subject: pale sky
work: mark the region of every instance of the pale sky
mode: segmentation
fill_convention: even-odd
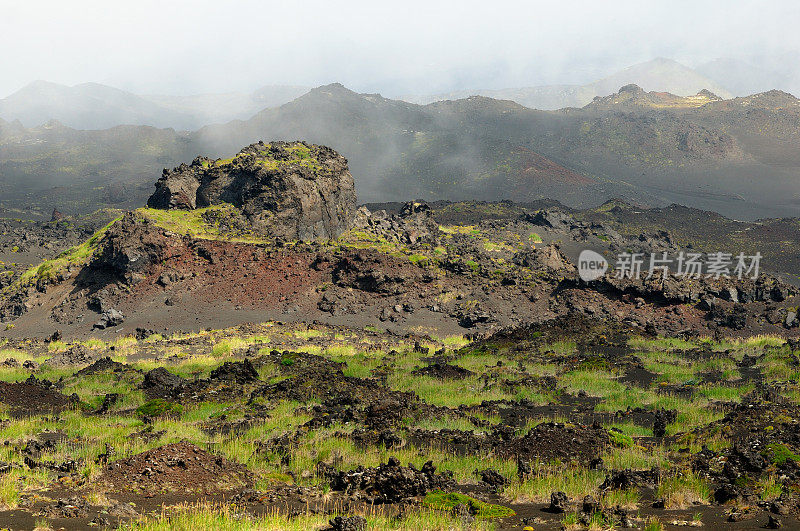
[[[269,84],[317,85],[337,81],[359,91],[380,92],[389,96],[408,93],[427,93],[472,88],[495,88],[560,83],[585,83],[629,65],[663,55],[693,66],[721,56],[778,64],[800,57],[800,2],[735,0],[683,1],[468,1],[448,2],[406,0],[402,2],[354,1],[156,0],[0,0],[0,98],[38,79],[73,85],[91,80],[140,93],[184,94],[251,90]]]

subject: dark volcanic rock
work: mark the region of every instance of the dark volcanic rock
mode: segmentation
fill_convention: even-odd
[[[320,238],[335,238],[351,226],[355,213],[356,199],[353,179],[348,169],[346,159],[330,148],[299,142],[259,142],[245,148],[231,160],[223,161],[198,158],[189,165],[183,164],[170,171],[166,169],[156,185],[156,191],[147,202],[149,207],[163,209],[192,209],[225,203],[238,207],[258,232],[279,238],[310,240]]]
[[[365,518],[360,516],[353,516],[349,517],[337,516],[329,521],[329,527],[324,531],[365,531],[367,528],[367,522]]]
[[[124,320],[124,315],[119,311],[115,309],[110,309],[103,312],[99,321],[95,323],[94,328],[103,329],[112,327],[120,325]]]
[[[108,270],[121,277],[125,277],[130,274],[143,272],[151,264],[163,261],[167,255],[167,247],[162,231],[158,230],[154,224],[147,219],[143,219],[135,213],[129,212],[117,223],[110,228],[92,264],[95,268]]]
[[[258,373],[249,360],[245,360],[240,362],[226,362],[219,367],[211,371],[210,376],[211,380],[226,380],[235,381],[236,383],[243,384],[258,381]]]
[[[88,376],[106,371],[115,372],[113,373],[123,372],[129,368],[126,365],[113,360],[110,357],[106,356],[99,359],[90,365],[78,371],[76,374],[82,376]]]
[[[329,478],[331,487],[334,491],[343,491],[350,493],[357,491],[362,491],[376,503],[396,503],[413,497],[425,495],[428,491],[436,489],[449,490],[453,488],[455,484],[452,478],[452,474],[436,474],[436,467],[430,462],[425,463],[420,471],[410,465],[404,468],[398,460],[392,457],[387,463],[375,468],[366,468],[360,467],[354,471],[344,472],[337,471],[324,463],[320,463],[319,468],[320,473]]]
[[[490,486],[493,490],[498,491],[510,483],[510,481],[496,470],[492,469],[486,469],[481,471],[477,471],[482,482]]]
[[[412,374],[419,376],[428,376],[440,379],[462,379],[474,375],[473,372],[456,365],[451,365],[441,361],[437,361],[428,366],[415,369]]]
[[[168,371],[162,367],[158,367],[146,373],[141,387],[150,398],[166,398],[170,397],[186,383],[186,380]]]
[[[527,459],[537,458],[545,460],[556,459],[567,461],[589,462],[610,445],[610,440],[606,431],[599,426],[592,426],[574,425],[550,422],[544,422],[536,426],[525,436],[512,439],[505,443],[501,449],[501,454]]]
[[[551,493],[551,499],[549,507],[547,508],[549,512],[556,513],[566,513],[569,509],[569,500],[566,494],[560,491]]]

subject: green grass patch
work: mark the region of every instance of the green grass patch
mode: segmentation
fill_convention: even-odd
[[[772,463],[778,466],[782,466],[788,461],[800,462],[800,457],[783,444],[778,443],[774,443],[768,445],[764,451],[764,457],[768,458]]]
[[[447,493],[440,491],[434,491],[427,494],[422,501],[423,505],[433,509],[448,511],[461,504],[468,506],[474,511],[476,517],[485,519],[492,518],[503,518],[513,516],[516,514],[512,509],[504,506],[483,502],[469,496],[459,493]]]
[[[179,415],[183,412],[183,407],[179,404],[173,403],[163,399],[152,399],[143,404],[136,409],[137,415],[144,417],[157,417]]]

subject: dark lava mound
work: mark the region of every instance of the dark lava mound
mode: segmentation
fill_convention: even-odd
[[[0,403],[9,406],[13,415],[33,415],[63,411],[77,402],[77,397],[67,396],[53,389],[49,381],[45,380],[37,380],[32,374],[28,379],[22,382],[11,383],[7,382],[0,382]]]
[[[181,442],[159,447],[109,464],[98,481],[114,492],[140,492],[149,493],[172,492],[197,493],[219,493],[250,486],[252,482],[252,477],[245,467],[209,453],[191,443]]]
[[[415,369],[412,374],[420,376],[427,376],[440,379],[462,379],[474,375],[474,373],[462,367],[437,361],[427,366]]]

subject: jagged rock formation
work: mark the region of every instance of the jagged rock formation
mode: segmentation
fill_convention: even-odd
[[[200,156],[189,165],[183,164],[170,171],[166,169],[156,185],[156,191],[148,200],[148,207],[162,209],[195,209],[228,202],[239,208],[257,232],[281,238],[308,240],[337,237],[350,227],[355,214],[356,198],[353,178],[348,169],[347,160],[332,149],[303,142],[260,142],[242,149],[233,159],[216,161]]]
[[[425,203],[415,202],[406,202],[398,214],[390,215],[384,210],[371,212],[365,207],[361,207],[357,212],[353,224],[356,229],[366,231],[378,237],[402,244],[435,243],[438,237],[439,229],[429,205]]]

